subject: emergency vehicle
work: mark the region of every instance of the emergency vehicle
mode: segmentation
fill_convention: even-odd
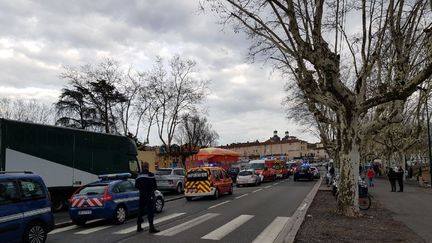
[[[116,224],[123,224],[129,214],[138,212],[139,200],[139,191],[134,187],[135,180],[129,179],[132,175],[129,173],[122,173],[118,174],[99,175],[100,180],[86,185],[80,188],[74,193],[70,199],[69,215],[75,225],[84,225],[87,221],[95,219],[106,219],[111,220]],[[160,191],[155,191],[155,212],[159,213],[163,210],[164,202],[164,197]]]
[[[188,201],[192,200],[193,197],[211,196],[216,199],[221,195],[227,193],[231,195],[233,192],[233,181],[228,175],[225,170],[220,167],[196,167],[189,169],[186,176],[185,189],[185,196]]]
[[[274,160],[266,160],[262,159],[260,160],[251,160],[249,163],[250,168],[255,170],[257,174],[261,175],[262,177],[262,181],[272,181],[276,180],[276,172],[273,168]]]
[[[274,169],[276,174],[276,178],[287,178],[288,176],[288,170],[284,161],[280,160],[276,160],[273,165],[273,169]]]

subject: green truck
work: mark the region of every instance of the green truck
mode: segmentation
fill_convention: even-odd
[[[69,198],[77,188],[98,179],[97,175],[115,173],[130,172],[135,176],[139,170],[137,158],[137,149],[134,141],[127,137],[123,136],[86,131],[82,130],[23,122],[4,119],[0,119],[0,171],[31,171],[43,178],[49,189],[54,210],[61,210],[67,207]]]

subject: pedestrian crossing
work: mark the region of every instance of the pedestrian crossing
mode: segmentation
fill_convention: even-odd
[[[255,217],[255,215],[241,214],[218,227],[216,227],[209,232],[196,237],[203,240],[222,241],[228,235],[239,229],[247,223],[254,220],[259,220],[259,217]],[[80,227],[75,225],[57,229],[49,233],[51,235],[70,232],[74,235],[88,235],[103,231],[103,235],[109,232],[116,235],[124,235],[131,234],[136,232],[136,224],[131,225],[118,229],[116,229],[123,226],[111,225],[105,225],[88,228]],[[187,221],[174,225],[165,224],[171,226],[154,235],[161,237],[170,237],[175,236],[189,230],[193,230],[194,227],[204,224],[211,225],[213,221],[212,220],[222,216],[220,213],[206,213],[193,218],[185,218]],[[276,239],[290,219],[290,217],[277,216],[270,224],[263,228],[256,238],[252,241],[253,243],[272,242]],[[157,225],[165,222],[169,222],[177,219],[181,216],[186,216],[186,213],[182,212],[180,213],[173,213],[155,219],[154,223]],[[148,223],[143,223],[142,228],[148,228]]]

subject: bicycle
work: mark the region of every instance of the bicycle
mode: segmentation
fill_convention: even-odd
[[[368,194],[364,195],[360,196],[359,194],[359,201],[358,199],[359,209],[362,210],[368,210],[371,206],[371,196]]]

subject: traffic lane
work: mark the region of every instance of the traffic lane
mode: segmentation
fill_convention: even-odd
[[[276,184],[264,184],[260,191],[254,192],[253,191],[227,197],[214,205],[220,205],[199,213],[190,214],[174,222],[158,226],[158,229],[162,230],[161,235],[139,236],[132,236],[120,242],[141,242],[144,238],[146,242],[207,242],[216,235],[217,240],[222,234],[221,242],[251,242],[271,224],[276,220],[281,227],[289,219],[312,188],[316,181],[312,182],[296,182],[287,181]],[[201,222],[193,221],[201,218]],[[232,232],[226,234],[227,230]],[[192,228],[187,227],[192,224]],[[195,202],[188,202],[192,204]]]

